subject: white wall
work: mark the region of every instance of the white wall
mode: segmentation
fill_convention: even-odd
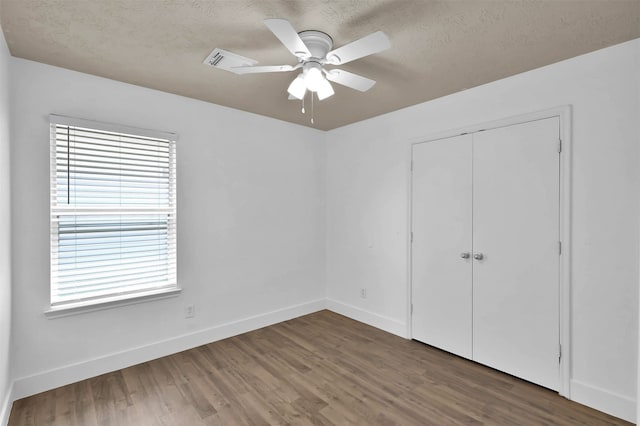
[[[9,164],[10,153],[9,148],[10,135],[9,126],[10,122],[9,99],[9,67],[10,57],[1,28],[0,29],[0,425],[5,420],[11,405],[10,397],[11,389],[10,354],[11,332],[11,285],[10,216],[10,187]]]
[[[639,130],[640,108],[638,99],[640,40],[629,42],[332,131],[328,133],[327,161],[327,291],[329,306],[402,335],[406,333],[407,312],[409,171],[410,143],[440,132],[568,104],[573,105],[572,273],[572,398],[631,420],[635,418],[638,309],[640,143]],[[367,287],[367,299],[359,298],[359,288]]]
[[[170,353],[322,308],[324,303],[324,132],[153,90],[14,58],[12,64],[13,108],[11,166],[12,177],[14,302],[13,310],[15,394],[17,398],[66,383]],[[49,137],[48,116],[52,113],[178,133],[178,282],[184,290],[178,297],[48,320],[43,313],[48,306],[49,264]],[[185,320],[184,308],[188,304],[196,305],[196,317]]]

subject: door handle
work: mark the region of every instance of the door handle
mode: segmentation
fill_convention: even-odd
[[[483,255],[482,253],[477,253],[473,255],[473,258],[476,260],[482,260],[484,256]]]
[[[470,257],[470,253],[468,252],[464,252],[460,254],[460,257],[463,259],[469,259]]]

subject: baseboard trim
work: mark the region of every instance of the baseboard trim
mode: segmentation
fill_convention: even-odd
[[[14,399],[13,391],[15,383],[11,382],[5,398],[0,407],[0,425],[7,425],[8,423]]]
[[[350,318],[364,323],[404,338],[408,338],[406,324],[402,322],[347,304],[332,299],[326,298],[326,309],[327,309]]]
[[[46,371],[29,376],[16,379],[13,386],[12,401],[72,383],[151,360],[244,333],[325,309],[325,298],[284,308],[220,325],[151,344],[143,346]]]
[[[571,400],[611,415],[633,423],[636,423],[636,404],[635,399],[621,395],[575,380],[571,380]]]

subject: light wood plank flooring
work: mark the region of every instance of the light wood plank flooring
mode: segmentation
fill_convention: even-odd
[[[417,342],[403,339],[328,311],[322,311],[255,331],[42,393],[14,402],[9,425],[186,425],[252,425],[281,424],[304,425],[459,425],[480,424],[503,425],[620,425],[628,423],[565,399],[550,391]]]

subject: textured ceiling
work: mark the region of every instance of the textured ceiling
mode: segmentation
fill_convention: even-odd
[[[300,114],[300,102],[287,100],[286,88],[297,73],[258,74],[241,76],[203,65],[204,59],[215,46],[258,60],[260,65],[295,64],[296,60],[280,43],[262,22],[266,18],[286,18],[299,31],[310,29],[320,30],[332,35],[336,48],[378,30],[384,31],[391,39],[392,49],[346,64],[340,68],[377,80],[377,84],[368,92],[362,93],[334,84],[336,95],[315,104],[315,128],[327,130],[449,94],[605,47],[640,37],[640,0],[513,0],[495,1],[473,0],[438,1],[420,0],[336,0],[332,1],[276,0],[0,0],[0,21],[11,53],[15,56],[173,93],[309,126],[309,116]]]

